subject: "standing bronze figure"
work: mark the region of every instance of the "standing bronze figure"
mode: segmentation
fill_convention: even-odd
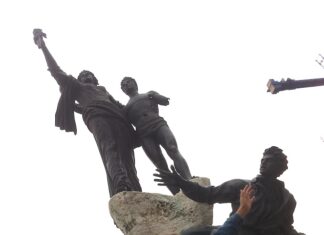
[[[163,96],[154,91],[141,94],[138,93],[138,87],[135,79],[126,76],[121,83],[121,88],[125,94],[127,94],[130,98],[125,108],[127,117],[136,128],[137,135],[139,136],[140,142],[144,151],[156,167],[170,172],[166,161],[161,150],[160,145],[165,149],[167,153],[174,162],[175,167],[182,177],[186,179],[191,179],[191,174],[189,168],[185,159],[184,159],[179,151],[176,140],[165,120],[159,116],[159,112],[158,105],[169,105],[169,98]],[[174,195],[179,191],[179,188],[175,186],[167,186]]]
[[[77,130],[74,115],[75,111],[81,113],[85,124],[93,135],[97,144],[106,171],[110,196],[122,191],[141,191],[141,187],[138,180],[135,167],[134,154],[133,150],[135,141],[133,128],[123,114],[122,107],[107,91],[104,86],[99,86],[96,78],[92,72],[82,70],[77,79],[61,70],[46,46],[43,38],[47,36],[39,29],[35,29],[33,33],[34,35],[34,42],[43,53],[48,66],[48,69],[60,87],[61,95],[59,100],[55,117],[55,125],[68,132],[73,132],[76,134]]]

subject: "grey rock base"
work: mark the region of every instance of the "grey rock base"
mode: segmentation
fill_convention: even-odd
[[[181,192],[173,196],[158,194],[138,192],[121,192],[112,197],[109,202],[109,206],[110,214],[118,228],[126,235],[178,235],[183,230],[195,226],[206,225],[212,225],[213,217],[213,206],[211,205],[195,202],[188,198]],[[193,180],[204,186],[210,185],[209,179],[205,178],[197,178]]]

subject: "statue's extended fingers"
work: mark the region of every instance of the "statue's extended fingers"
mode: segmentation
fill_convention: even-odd
[[[163,183],[158,183],[158,186],[169,186],[167,184]]]
[[[171,174],[171,172],[166,170],[157,168],[156,171],[160,172],[158,173]]]
[[[152,174],[154,175],[152,176],[158,177],[154,179],[154,181],[159,182],[166,182],[168,183],[173,181],[175,180],[171,177],[169,176],[171,175]]]
[[[156,173],[154,173],[153,176],[157,177],[161,177],[161,175]]]
[[[169,177],[169,178],[173,176],[173,173],[172,173],[168,171],[162,170],[157,171],[160,172],[157,174],[161,176],[159,177]]]
[[[165,180],[163,179],[154,179],[155,182],[165,182]]]

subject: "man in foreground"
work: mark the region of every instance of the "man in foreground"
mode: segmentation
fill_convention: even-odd
[[[280,148],[273,146],[264,151],[260,167],[260,175],[250,181],[239,179],[230,180],[216,187],[212,186],[208,187],[204,187],[184,179],[179,175],[172,166],[172,173],[158,169],[159,174],[153,174],[159,179],[154,179],[161,185],[175,185],[181,188],[184,194],[193,200],[199,202],[212,204],[215,203],[231,203],[232,207],[232,215],[238,210],[240,203],[240,190],[244,188],[247,184],[251,184],[254,200],[251,210],[244,218],[241,226],[238,232],[239,235],[294,235],[303,234],[297,232],[293,227],[293,214],[296,206],[296,202],[293,196],[285,187],[284,182],[277,179],[284,171],[288,169],[288,164],[287,157]],[[184,235],[205,234],[210,234],[214,228],[210,227],[208,228],[195,228],[184,231]]]

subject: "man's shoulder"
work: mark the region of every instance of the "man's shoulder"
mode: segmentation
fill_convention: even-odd
[[[82,85],[82,83],[74,77],[74,76],[63,73],[59,73],[61,74],[56,75],[57,80],[61,88],[62,87],[69,87],[73,89],[78,88],[80,88]]]

